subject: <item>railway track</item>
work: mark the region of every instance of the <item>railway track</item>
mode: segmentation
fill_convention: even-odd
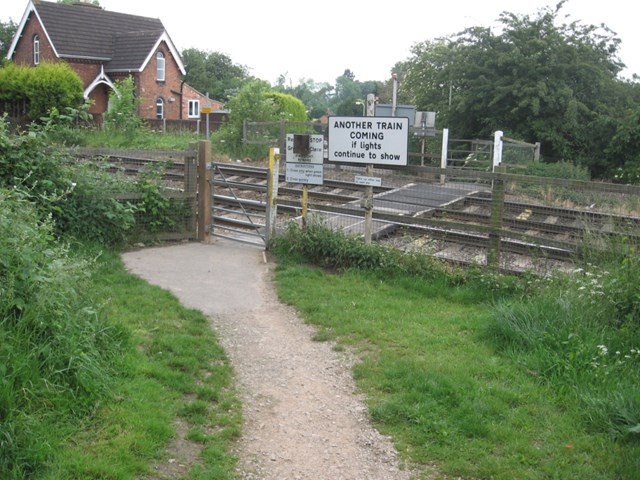
[[[637,239],[640,231],[640,218],[567,208],[562,208],[508,199],[503,204],[499,226],[501,251],[522,255],[533,255],[566,261],[575,257],[587,232],[609,237],[624,235]],[[418,199],[409,195],[401,201],[407,205],[395,204],[393,208],[386,207],[389,196],[407,186],[396,180],[395,185],[374,187],[374,220],[386,225],[373,235],[376,240],[393,243],[402,238],[421,238],[441,245],[454,244],[472,248],[487,249],[492,231],[492,201],[490,191],[470,193],[444,205],[434,205],[408,213],[398,211],[405,207],[410,211]],[[245,232],[264,233],[267,189],[267,169],[255,166],[226,163],[214,163],[213,186],[214,226],[239,234]],[[307,185],[309,207],[327,217],[338,215],[355,218],[362,216],[361,202],[365,188],[345,179],[329,178],[325,177],[323,185]],[[184,184],[184,162],[179,160],[160,161],[143,158],[118,158],[107,161],[107,168],[133,175],[138,174],[141,168],[162,167],[165,181]],[[279,174],[278,212],[293,217],[300,215],[301,184],[287,184],[284,174]],[[418,184],[425,189],[438,188],[438,183]],[[353,172],[343,176],[353,178]]]
[[[623,234],[636,237],[640,229],[640,218],[548,206],[516,201],[504,201],[500,223],[501,251],[524,255],[535,255],[558,260],[569,260],[579,252],[582,240],[587,232],[594,232],[609,237]],[[464,196],[449,204],[426,208],[413,215],[393,213],[390,208],[376,208],[377,202],[382,205],[390,192],[398,191],[398,187],[385,186],[374,189],[374,219],[386,223],[387,227],[377,235],[378,239],[403,236],[426,237],[435,241],[452,243],[478,248],[487,248],[492,231],[492,202],[490,192],[479,192]],[[231,224],[239,225],[235,209],[240,205],[247,211],[263,214],[266,207],[267,169],[226,164],[220,167],[220,173],[214,176],[214,203],[226,210],[214,220],[218,225]],[[322,186],[307,186],[310,208],[330,214],[362,216],[360,205],[364,188],[348,180],[325,180]],[[301,185],[287,184],[281,173],[278,194],[278,210],[290,215],[300,212]],[[234,195],[224,195],[225,188],[234,190]],[[438,184],[425,184],[424,188],[438,188]],[[244,228],[253,228],[245,223]]]

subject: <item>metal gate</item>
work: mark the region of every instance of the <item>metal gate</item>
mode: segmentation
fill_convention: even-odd
[[[268,201],[267,197],[266,172],[259,169],[228,163],[221,163],[213,162],[212,167],[211,183],[212,187],[212,219],[210,233],[213,236],[251,244],[262,247],[266,247],[268,241],[267,234],[267,209]],[[254,178],[260,176],[265,176],[264,185],[252,183],[251,185],[245,183],[247,178]]]

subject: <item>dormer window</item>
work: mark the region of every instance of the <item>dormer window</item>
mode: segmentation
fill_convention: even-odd
[[[165,81],[165,57],[163,53],[159,51],[156,56],[157,64],[157,81]]]
[[[33,38],[33,64],[35,65],[39,65],[40,61],[40,46],[39,35],[35,34]]]

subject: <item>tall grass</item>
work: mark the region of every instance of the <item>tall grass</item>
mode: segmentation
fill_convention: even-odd
[[[498,347],[556,389],[567,401],[578,405],[587,427],[596,431],[604,432],[621,441],[640,442],[640,262],[634,246],[612,245],[598,264],[588,263],[567,275],[558,275],[547,283],[538,295],[516,302],[505,302],[495,306],[495,324],[492,334]]]
[[[86,414],[109,390],[109,379],[127,337],[123,330],[108,324],[100,313],[100,308],[87,298],[86,292],[92,260],[73,257],[66,246],[57,241],[51,220],[42,221],[33,206],[19,192],[0,190],[0,453],[0,478],[27,478],[36,473],[45,459],[58,444],[61,436],[51,425],[65,425],[68,419]]]

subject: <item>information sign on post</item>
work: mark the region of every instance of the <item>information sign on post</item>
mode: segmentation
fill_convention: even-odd
[[[287,182],[292,183],[319,185],[323,185],[323,151],[324,139],[322,135],[290,134],[286,134],[286,171],[285,176]]]
[[[328,160],[335,162],[406,166],[408,158],[408,145],[409,119],[405,117],[336,117],[330,116],[328,130]]]

